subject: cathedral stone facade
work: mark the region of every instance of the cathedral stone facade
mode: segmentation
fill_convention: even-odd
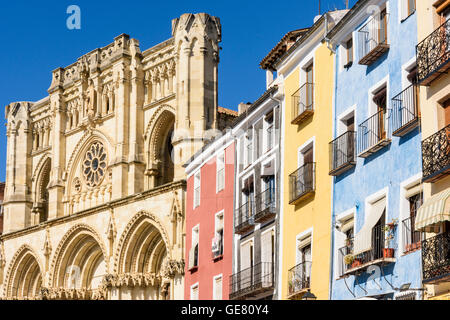
[[[217,85],[221,27],[219,18],[200,13],[183,15],[172,21],[172,38],[142,52],[138,41],[124,34],[115,38],[113,43],[88,53],[69,66],[54,70],[48,96],[38,102],[14,102],[6,107],[7,129],[7,169],[4,208],[4,232],[0,242],[0,294],[3,299],[183,299],[185,220],[185,176],[183,163],[205,144],[205,134],[223,129],[233,118],[217,105]]]

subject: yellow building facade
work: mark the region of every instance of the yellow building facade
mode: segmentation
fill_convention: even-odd
[[[329,143],[332,139],[332,116],[334,69],[334,54],[328,47],[323,37],[343,14],[340,10],[323,15],[314,24],[279,60],[276,64],[278,76],[282,78],[284,87],[283,133],[284,137],[283,150],[282,221],[282,239],[281,244],[282,248],[280,278],[280,291],[283,299],[302,299],[308,291],[315,295],[318,299],[329,299],[330,260],[332,179],[329,175]]]
[[[425,298],[432,300],[450,300],[450,258],[449,254],[450,242],[450,100],[450,48],[448,41],[450,34],[450,1],[442,0],[422,0],[416,2],[418,18],[417,75],[417,80],[420,87],[419,102],[421,110],[422,148],[424,195],[424,203],[419,209],[415,224],[416,230],[427,232],[425,238],[422,242],[422,261],[423,283],[426,290]]]

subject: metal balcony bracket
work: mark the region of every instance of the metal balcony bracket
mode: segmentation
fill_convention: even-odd
[[[346,280],[347,277],[343,277],[344,282],[348,291],[352,294],[353,297],[356,298],[356,294],[355,296],[354,292],[352,292],[347,283]]]
[[[360,283],[359,283],[357,279],[359,278],[357,277],[355,277],[356,284],[359,286],[357,287],[359,287],[364,291],[367,296],[368,292]]]

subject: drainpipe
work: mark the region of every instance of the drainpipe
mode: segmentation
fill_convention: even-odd
[[[274,270],[278,270],[276,279],[274,274],[274,279],[279,280],[274,282],[278,285],[275,288],[275,295],[277,300],[281,300],[281,290],[279,290],[281,283],[281,279],[280,275],[281,271],[279,260],[281,256],[280,251],[283,249],[278,245],[280,242],[280,223],[281,213],[280,206],[278,206],[278,211],[276,222],[276,240],[275,247],[278,251],[278,255],[276,265],[277,263],[278,268],[274,268]],[[273,97],[273,91],[269,97],[272,101],[275,101],[278,105],[279,113],[278,111],[279,121],[279,129],[280,131],[278,135],[278,154],[277,159],[279,166],[277,169],[279,170],[278,177],[278,183],[276,182],[278,186],[278,194],[279,194],[278,198],[281,205],[281,197],[282,193],[281,186],[281,173],[282,175],[281,166],[281,135],[281,127],[282,115],[281,111],[282,101],[277,99]]]

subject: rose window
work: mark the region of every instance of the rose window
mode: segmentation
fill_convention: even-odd
[[[107,156],[104,148],[102,144],[97,142],[90,147],[86,153],[85,158],[83,164],[83,173],[86,183],[90,187],[94,187],[100,184],[105,174],[107,165],[106,160]]]

